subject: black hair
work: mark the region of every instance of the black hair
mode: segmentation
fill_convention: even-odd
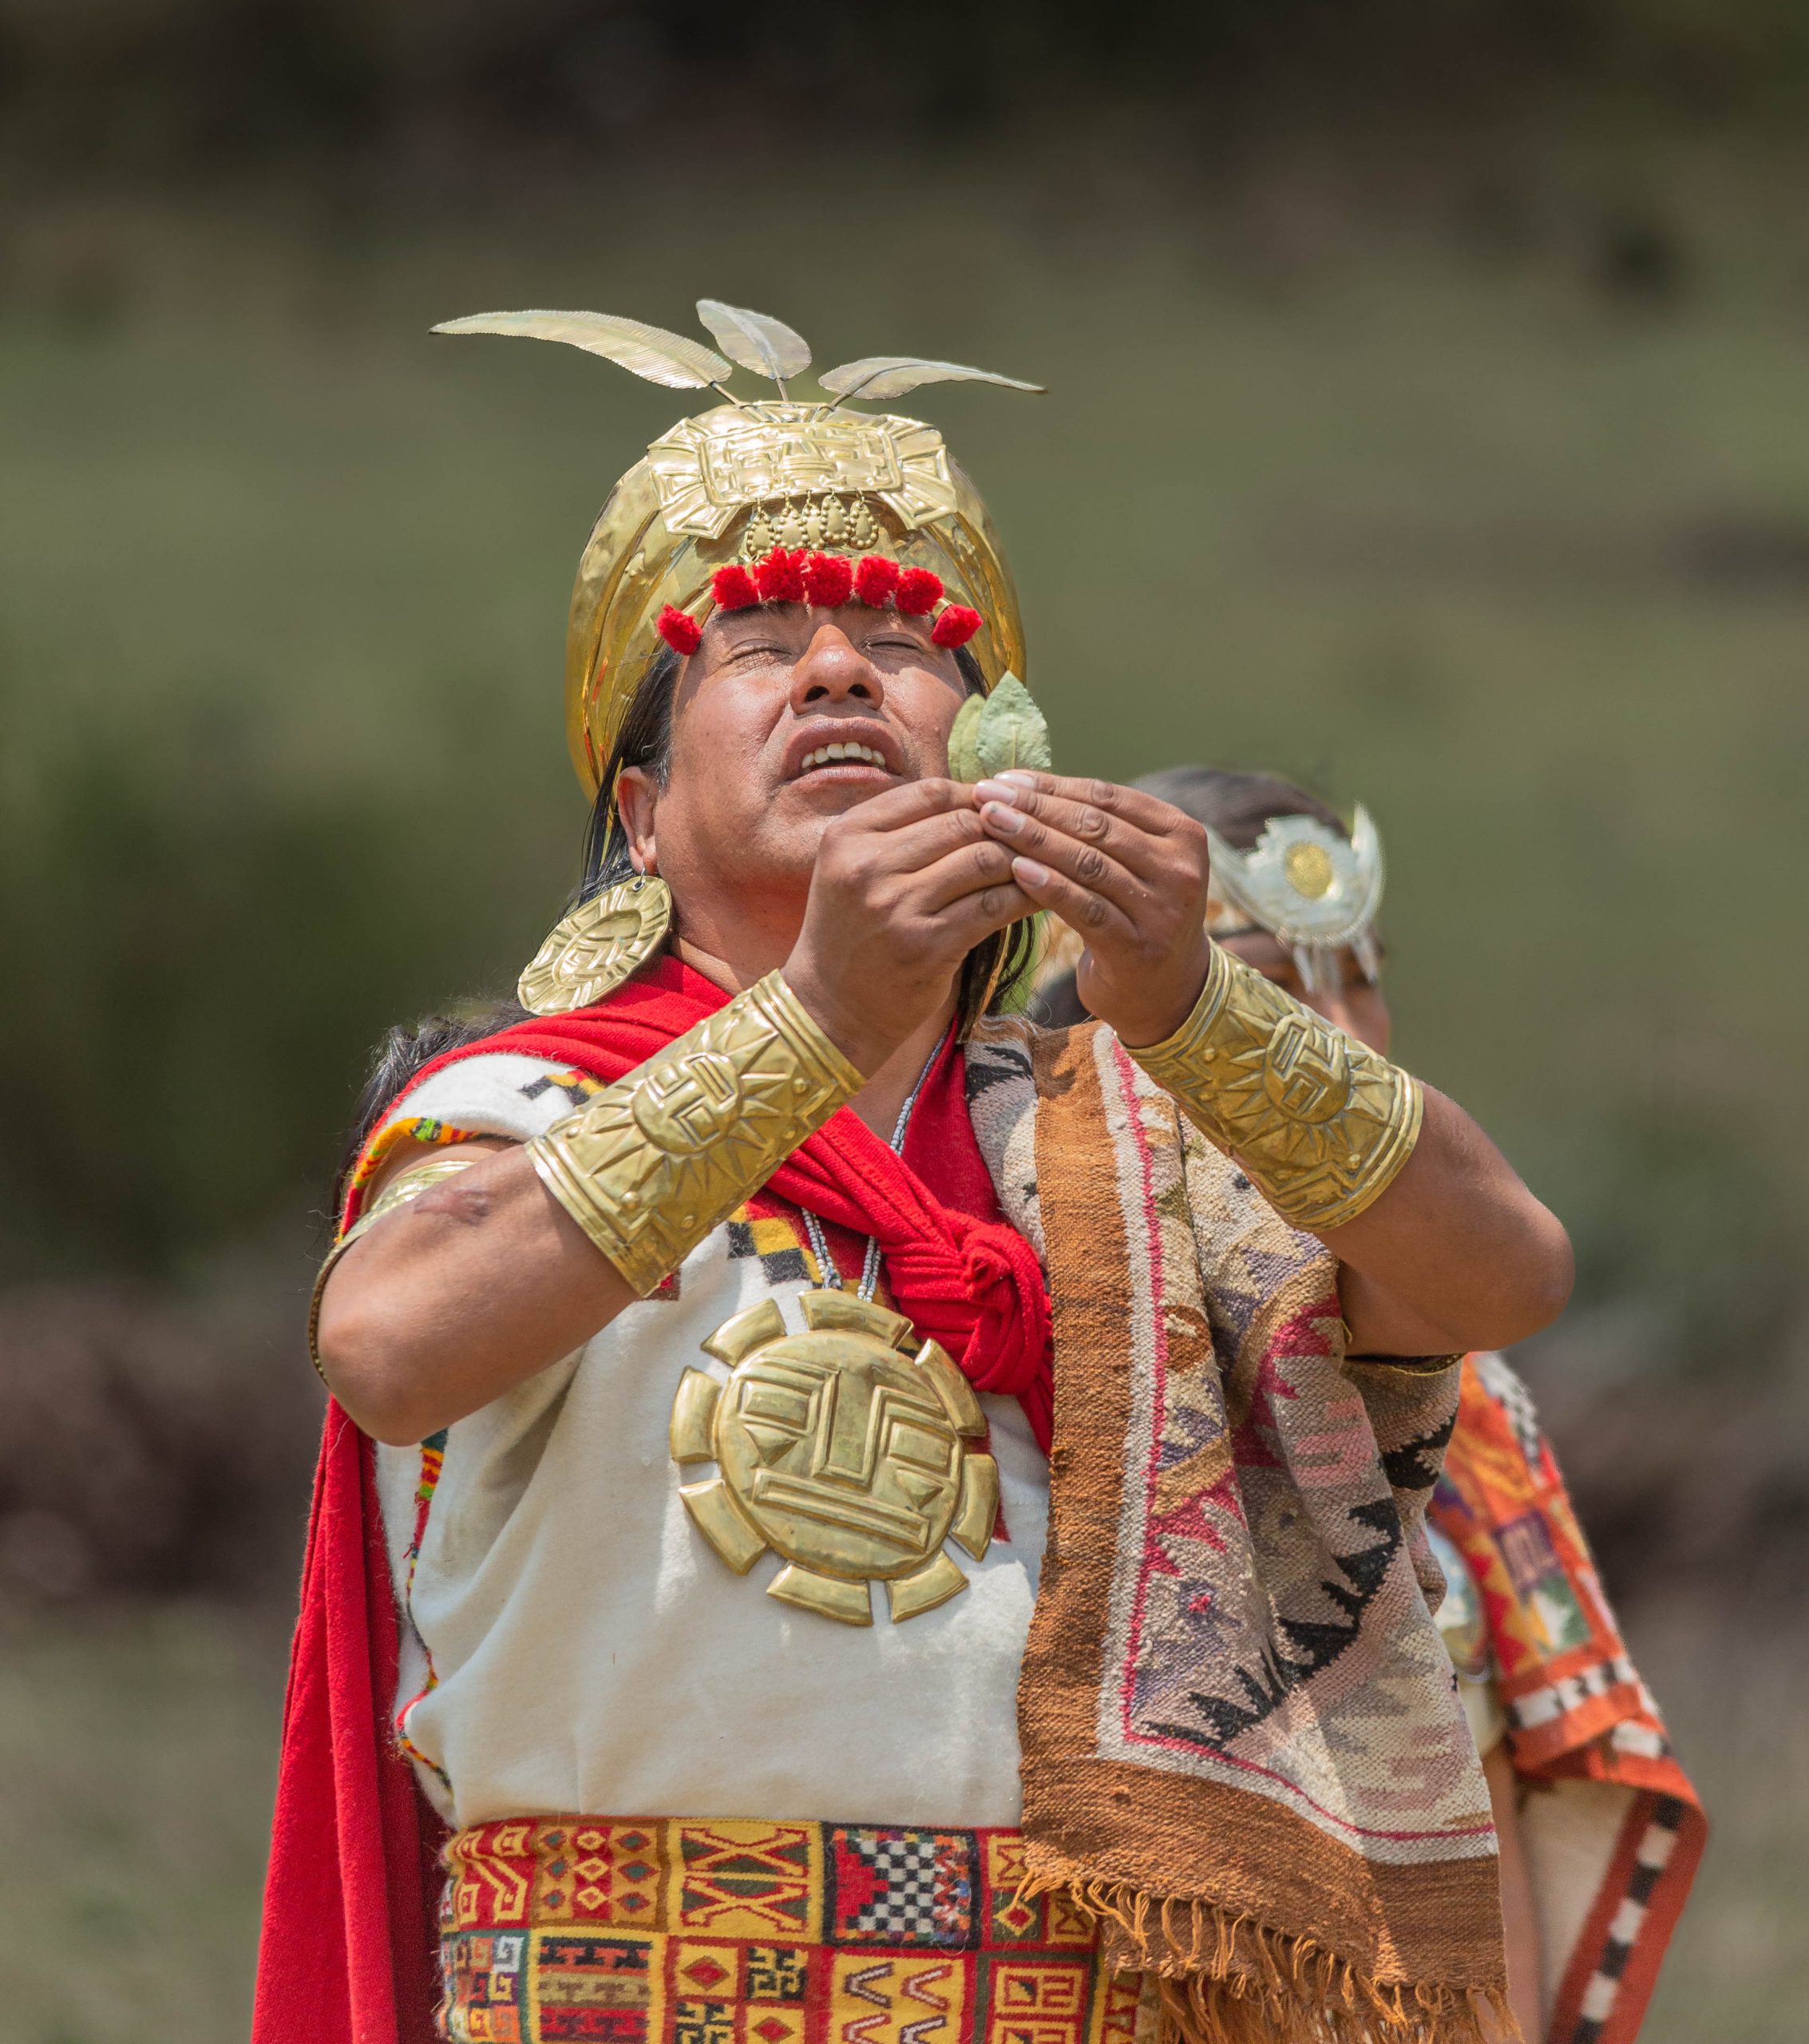
[[[1182,765],[1159,770],[1139,778],[1133,785],[1168,802],[1214,831],[1236,850],[1252,850],[1268,823],[1277,817],[1298,814],[1311,816],[1348,839],[1349,834],[1345,823],[1327,803],[1293,782],[1270,774]]]
[[[679,656],[663,645],[643,676],[604,767],[586,832],[580,879],[566,912],[633,874],[628,837],[612,798],[619,774],[627,767],[639,767],[663,788],[671,768]],[[394,1027],[381,1042],[356,1106],[354,1128],[341,1170],[340,1186],[391,1102],[433,1059],[482,1040],[528,1018],[528,1011],[510,999],[477,1005],[465,1016],[432,1015],[412,1026]],[[964,1036],[981,1014],[998,1009],[1024,978],[1033,961],[1032,923],[1026,918],[987,938],[968,953],[961,971],[956,1007]],[[954,652],[966,695],[984,692],[984,675],[967,648]]]
[[[648,667],[631,702],[602,774],[585,836],[580,880],[571,905],[574,906],[633,874],[627,834],[613,799],[618,778],[625,768],[635,767],[645,771],[659,788],[666,786],[671,767],[679,655],[664,645]]]

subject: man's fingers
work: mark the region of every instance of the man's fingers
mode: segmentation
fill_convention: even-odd
[[[837,831],[837,851],[860,869],[873,874],[908,874],[922,870],[948,854],[990,841],[975,810],[964,809],[935,813],[877,833]]]
[[[991,838],[981,838],[917,870],[910,883],[912,903],[923,913],[935,913],[960,898],[991,886],[1011,884],[1012,865],[1010,848]]]
[[[1018,888],[1038,907],[1050,910],[1091,945],[1102,939],[1133,940],[1137,934],[1129,919],[1113,903],[1039,862],[1019,856],[1012,860],[1012,877]]]
[[[1093,848],[1139,881],[1166,893],[1172,893],[1182,871],[1197,869],[1177,836],[1148,831],[1099,806],[996,780],[980,783],[980,815],[988,829],[1009,834],[1015,849],[1040,859],[1054,849],[1057,838]],[[1091,887],[1104,885],[1104,876],[1075,870],[1063,862],[1063,869]],[[1014,815],[1028,820],[1012,830]],[[1043,830],[1055,834],[1045,842],[1038,834]]]
[[[996,778],[1019,791],[1104,812],[1135,829],[1158,836],[1172,834],[1177,824],[1186,821],[1183,812],[1148,792],[1093,777],[1068,777],[1025,769],[1005,769]]]
[[[899,804],[889,826],[869,828],[869,813],[906,791],[897,789],[862,804],[837,820],[825,834],[818,859],[833,873],[871,878],[916,873],[951,853],[988,841],[976,808],[969,802],[948,806]]]
[[[848,824],[857,830],[890,833],[927,818],[952,812],[972,812],[976,806],[972,789],[965,784],[934,777],[908,782],[868,798],[844,814]]]
[[[1134,922],[1142,921],[1152,903],[1152,889],[1142,876],[1115,856],[1123,836],[1083,838],[1063,830],[1058,822],[1017,805],[988,802],[979,815],[987,831],[1007,846],[1015,856],[1025,857],[1051,867],[1089,892],[1105,897]]]
[[[964,953],[985,937],[1034,913],[1035,905],[1015,884],[997,884],[960,897],[940,913],[936,920]]]

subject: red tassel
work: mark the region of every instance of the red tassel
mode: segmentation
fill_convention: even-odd
[[[900,571],[896,563],[886,557],[870,555],[862,557],[854,569],[853,585],[856,598],[861,604],[873,608],[885,608],[891,600],[900,580]]]
[[[897,607],[900,612],[913,616],[928,614],[944,596],[944,584],[940,576],[926,569],[914,567],[905,570],[900,575],[896,593]]]
[[[702,628],[695,619],[668,604],[663,608],[656,621],[656,629],[665,642],[679,654],[688,656],[696,652],[702,640]]]
[[[938,616],[931,634],[933,644],[941,648],[956,648],[966,644],[979,629],[983,621],[980,613],[969,607],[951,604]]]
[[[813,608],[835,609],[849,603],[853,579],[853,565],[846,558],[815,553],[806,561],[804,572],[806,602]]]
[[[754,575],[762,600],[774,603],[802,603],[805,600],[804,550],[776,546],[755,566]]]
[[[726,612],[742,610],[758,605],[761,596],[754,578],[743,566],[732,563],[716,570],[711,578],[712,595],[717,608]]]

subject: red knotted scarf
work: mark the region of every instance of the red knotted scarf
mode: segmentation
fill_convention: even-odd
[[[369,1441],[330,1400],[317,1476],[287,1695],[253,2023],[253,2044],[431,2044],[436,1983],[434,1848],[442,1829],[424,1804],[389,1724],[397,1682],[398,1626]],[[1046,1452],[1052,1416],[1049,1301],[1039,1266],[1026,1242],[1003,1222],[965,1107],[962,1060],[952,1036],[922,1087],[901,1158],[844,1108],[775,1172],[769,1189],[836,1226],[879,1238],[897,1307],[946,1348],[978,1388],[1017,1394]],[[676,961],[665,960],[597,1009],[524,1024],[434,1061],[421,1078],[462,1057],[505,1049],[545,1058],[612,1083],[725,1004],[723,992]]]
[[[979,1390],[1018,1395],[1046,1452],[1051,1418],[1049,1298],[1042,1270],[1027,1242],[1001,1218],[966,1110],[960,1054],[952,1037],[924,1083],[901,1156],[847,1108],[841,1109],[773,1173],[767,1189],[790,1203],[880,1243],[893,1298],[920,1333],[939,1341]],[[416,1081],[471,1056],[507,1050],[564,1064],[612,1083],[727,1004],[727,993],[676,959],[665,957],[599,1007],[558,1017],[534,1019],[434,1060]]]

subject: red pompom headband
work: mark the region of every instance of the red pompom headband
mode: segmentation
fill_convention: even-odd
[[[766,603],[796,603],[830,610],[853,601],[874,609],[891,607],[908,616],[927,616],[944,600],[945,586],[939,575],[922,568],[901,568],[883,556],[867,555],[853,562],[845,557],[776,546],[750,569],[738,564],[717,568],[711,579],[711,595],[717,609],[735,612]],[[935,645],[953,649],[968,643],[984,622],[979,612],[967,606],[948,603],[936,615],[931,636]],[[701,640],[703,626],[690,614],[667,604],[656,619],[656,628],[665,642],[683,656],[695,652]]]

